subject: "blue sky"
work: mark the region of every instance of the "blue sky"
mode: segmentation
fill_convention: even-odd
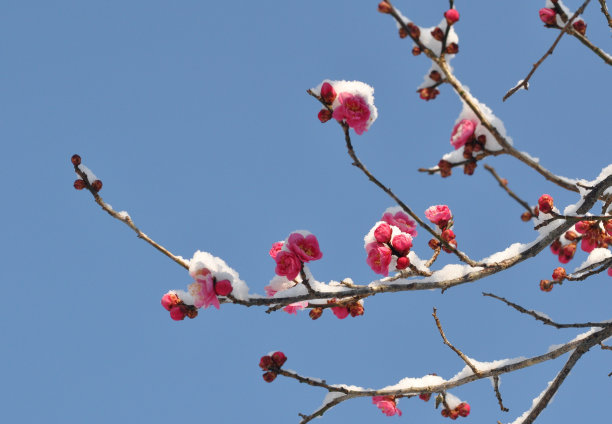
[[[70,156],[77,152],[104,183],[101,196],[118,210],[127,210],[142,230],[175,253],[189,258],[198,248],[224,258],[258,294],[274,275],[274,263],[267,254],[271,244],[297,229],[308,229],[318,236],[324,257],[310,268],[320,281],[347,278],[363,284],[376,278],[365,262],[362,238],[392,202],[351,165],[339,126],[317,121],[318,104],[304,92],[326,78],[364,81],[374,87],[379,118],[368,132],[353,139],[357,154],[375,174],[417,212],[444,202],[454,211],[459,246],[472,257],[482,258],[515,242],[531,242],[536,233],[518,219],[522,211],[481,167],[469,178],[459,172],[447,179],[418,173],[416,168],[434,165],[450,148],[448,138],[462,106],[448,86],[435,101],[423,102],[415,92],[429,66],[427,59],[410,55],[411,43],[398,38],[394,21],[376,12],[376,2],[328,1],[289,2],[33,1],[6,2],[0,15],[0,137],[2,144],[0,187],[4,197],[0,277],[6,295],[0,318],[3,373],[0,400],[6,422],[131,422],[164,423],[177,419],[198,422],[298,422],[297,412],[310,413],[320,405],[326,393],[283,378],[267,385],[257,366],[261,355],[280,349],[288,355],[287,367],[328,381],[377,388],[433,372],[450,379],[464,364],[442,344],[430,313],[435,305],[450,340],[480,361],[538,354],[578,334],[545,327],[480,294],[488,290],[564,322],[609,320],[610,278],[604,275],[541,293],[537,282],[559,264],[549,252],[499,275],[446,292],[389,293],[366,300],[365,316],[341,321],[328,314],[313,322],[305,315],[265,314],[263,309],[223,305],[221,310],[205,310],[194,320],[173,323],[158,302],[165,292],[191,283],[188,273],[141,241],[129,229],[102,212],[87,193],[74,191]],[[458,78],[504,122],[518,149],[527,151],[553,171],[566,176],[592,179],[610,162],[608,66],[573,39],[565,38],[532,79],[531,88],[502,103],[502,96],[549,47],[557,33],[542,27],[535,2],[458,2],[460,53],[452,62]],[[573,422],[609,413],[611,354],[594,349],[576,367],[539,422]],[[476,382],[452,392],[472,405],[471,422],[512,421],[523,412],[562,366],[562,359],[503,377],[501,389],[510,413],[500,413],[489,381]],[[403,418],[386,418],[366,398],[347,402],[326,414],[321,422],[441,421],[438,410],[416,399],[402,399]],[[578,200],[509,157],[488,160],[521,196],[534,205],[541,193],[550,193],[560,207]],[[402,12],[424,27],[439,23],[448,2],[396,1]],[[595,3],[586,11],[587,34],[597,45],[609,46],[609,31]],[[424,231],[415,241],[415,252],[428,255]],[[587,256],[581,251],[567,268],[573,270]]]

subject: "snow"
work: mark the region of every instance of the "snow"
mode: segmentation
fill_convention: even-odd
[[[436,386],[442,384],[446,382],[446,380],[439,376],[430,374],[420,378],[414,378],[408,377],[404,378],[394,385],[387,386],[379,390],[389,391],[402,390],[409,390],[407,389],[418,391],[421,389],[425,390],[432,386]]]
[[[511,423],[512,424],[521,424],[524,420],[531,412],[542,398],[548,389],[551,385],[553,383],[554,379],[550,381],[549,381],[546,388],[535,398],[534,398],[532,402],[532,406],[520,416]]]
[[[609,249],[605,248],[596,248],[592,250],[587,258],[579,267],[575,268],[574,272],[577,272],[591,265],[601,262],[606,259],[612,257],[612,253]]]
[[[524,250],[525,250],[528,245],[520,243],[514,243],[502,251],[495,253],[490,256],[481,260],[487,264],[491,264],[498,263],[502,261],[515,256],[519,254]]]
[[[331,402],[335,399],[340,397],[345,396],[345,393],[332,391],[327,394],[326,395],[321,406],[321,408],[325,406]],[[339,384],[337,385],[330,385],[330,387],[339,388],[343,388],[348,390],[357,391],[363,391],[367,390],[362,387],[351,385]]]
[[[464,119],[471,120],[479,123],[478,124],[474,133],[475,138],[481,135],[486,135],[486,140],[485,149],[491,151],[497,151],[502,149],[502,147],[493,136],[485,127],[481,125],[480,121],[475,114],[466,103],[462,101],[463,107],[461,112],[455,122],[455,125]],[[469,89],[465,86],[466,93],[477,106],[485,117],[493,127],[495,127],[501,136],[511,145],[513,144],[512,139],[508,136],[504,125],[502,121],[494,115],[491,109],[483,103],[480,102],[470,94]]]
[[[129,219],[130,217],[129,213],[126,211],[121,211],[117,213],[118,217],[123,220]]]
[[[484,269],[481,267],[473,267],[469,265],[465,264],[448,264],[438,271],[434,271],[432,275],[428,277],[423,278],[420,282],[437,282],[451,280],[459,278],[471,272],[478,271]]]
[[[98,179],[96,176],[89,168],[82,164],[81,164],[77,166],[87,177],[88,180],[90,184],[97,180]]]
[[[198,250],[194,254],[193,258],[189,262],[189,273],[193,278],[199,270],[206,268],[219,280],[227,279],[231,282],[233,289],[231,294],[236,298],[242,300],[248,300],[248,287],[245,282],[240,279],[238,272],[230,267],[220,258],[214,256],[207,252],[203,252]]]
[[[582,340],[601,329],[601,327],[592,327],[587,331],[578,335],[573,339],[565,343],[561,344],[550,345],[547,352],[551,352],[568,344],[573,343],[573,342]]]
[[[487,362],[481,362],[474,359],[468,357],[471,363],[476,367],[479,372],[486,372],[491,370],[497,368],[516,363],[527,359],[524,357],[510,358],[498,360]],[[470,367],[466,365],[463,369],[448,381],[456,381],[464,378],[473,375],[473,371]]]

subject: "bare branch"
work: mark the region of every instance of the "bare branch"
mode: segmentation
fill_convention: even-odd
[[[446,345],[458,355],[466,364],[472,371],[472,372],[477,375],[481,373],[478,370],[470,360],[467,356],[466,356],[458,349],[449,342],[443,330],[440,322],[437,316],[437,311],[434,307],[432,316],[435,318],[436,325],[445,345]]]
[[[499,184],[505,191],[531,214],[533,215],[533,211],[530,205],[525,201],[516,195],[513,191],[508,188],[507,181],[504,182],[499,176],[494,168],[486,164],[485,163],[484,168],[492,174]]]
[[[599,2],[601,6],[601,11],[604,15],[607,21],[608,26],[612,29],[612,18],[608,11],[606,0],[599,0]]]
[[[500,391],[499,390],[499,375],[498,377],[497,375],[493,377],[494,387],[495,394],[499,404],[501,411],[506,412],[510,410],[504,406]]]

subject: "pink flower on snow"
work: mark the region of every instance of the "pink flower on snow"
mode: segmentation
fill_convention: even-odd
[[[276,274],[282,276],[286,276],[290,280],[295,279],[300,272],[302,265],[302,263],[296,254],[292,252],[282,250],[276,255],[275,260],[277,265],[275,270]]]
[[[372,403],[376,405],[385,415],[390,416],[396,415],[401,416],[402,412],[397,408],[395,399],[390,396],[374,396],[372,399]]]
[[[297,315],[297,311],[304,309],[308,304],[308,302],[306,301],[302,301],[300,302],[296,302],[288,305],[283,308],[284,311],[290,314],[292,314]]]
[[[213,278],[212,274],[207,274],[205,275],[198,275],[195,282],[188,286],[189,292],[194,297],[194,306],[198,308],[202,307],[207,308],[212,305],[218,310],[220,306],[217,296],[215,292]]]
[[[391,249],[385,245],[381,243],[374,242],[366,245],[367,258],[366,262],[371,268],[375,272],[384,276],[388,276],[390,261],[391,263]]]
[[[349,127],[353,128],[358,135],[360,135],[367,130],[367,123],[370,117],[371,113],[367,103],[361,96],[355,95],[347,92],[343,92],[339,94],[337,98],[340,103],[333,111],[333,118],[339,121],[346,121]]]
[[[310,234],[305,237],[299,233],[291,233],[287,242],[289,250],[296,254],[299,259],[303,262],[307,262],[320,259],[322,256],[316,236]]]
[[[455,149],[458,149],[463,146],[473,137],[476,127],[477,123],[470,120],[464,119],[457,123],[453,129],[450,140],[450,144],[454,146]]]
[[[274,243],[269,251],[270,256],[274,259],[276,258],[277,253],[281,250],[283,246],[283,242],[281,241]]]
[[[271,285],[268,285],[264,287],[265,292],[268,297],[272,297],[276,294],[278,290],[274,289]]]
[[[425,212],[425,216],[433,223],[444,228],[448,222],[452,219],[452,215],[450,210],[447,205],[436,205],[428,208]]]
[[[388,212],[384,213],[382,217],[382,221],[394,226],[398,227],[402,232],[410,234],[413,237],[417,237],[416,224],[404,211],[399,211],[394,214]]]

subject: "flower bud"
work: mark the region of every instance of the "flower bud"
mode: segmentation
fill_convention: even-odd
[[[412,239],[403,234],[400,234],[393,237],[392,243],[392,247],[402,256],[408,253],[412,245]]]
[[[327,82],[326,82],[322,84],[321,89],[321,97],[323,101],[327,104],[332,104],[333,102],[336,98],[337,94],[332,85]]]
[[[418,39],[420,35],[420,28],[412,23],[411,23],[406,24],[406,25],[409,31],[410,36],[414,39]]]
[[[309,315],[312,320],[316,320],[316,319],[320,318],[323,312],[323,309],[319,307],[317,307],[310,310]]]
[[[565,278],[567,274],[566,275],[566,270],[562,267],[557,267],[553,272],[552,276],[553,280],[558,281],[563,281]]]
[[[277,375],[276,373],[272,371],[269,371],[263,374],[263,376],[264,381],[270,383],[276,379]]]
[[[448,243],[452,248],[456,249],[457,245],[457,243],[456,239],[451,239],[453,240],[448,241]],[[442,249],[447,253],[450,253],[454,250],[447,248],[448,247],[442,245]]]
[[[459,50],[459,47],[457,43],[450,43],[446,48],[446,53],[451,54],[457,54]]]
[[[414,46],[412,50],[412,52],[413,56],[417,56],[421,54],[421,50],[419,46]]]
[[[552,282],[548,280],[541,280],[540,283],[540,290],[545,292],[549,292],[552,290],[553,286],[553,282]]]
[[[562,246],[562,244],[559,239],[556,239],[550,246],[551,251],[554,255],[558,255],[560,253]]]
[[[259,365],[262,370],[268,370],[273,364],[272,358],[268,355],[261,357]]]
[[[547,25],[552,25],[556,26],[556,12],[552,9],[547,8],[543,8],[539,10],[539,15],[541,20]]]
[[[435,99],[438,94],[439,94],[439,90],[433,87],[426,87],[419,90],[418,91],[420,95],[420,98],[427,101]]]
[[[271,358],[275,366],[279,368],[286,362],[287,358],[283,352],[279,351],[277,351],[272,354]]]
[[[551,212],[553,208],[553,199],[550,195],[546,194],[544,194],[539,198],[538,203],[539,210],[543,213],[547,214]]]
[[[74,154],[71,158],[71,161],[74,166],[77,166],[81,164],[81,158],[78,154]]]
[[[444,13],[444,15],[449,26],[453,24],[459,20],[459,12],[455,9],[450,9]]]
[[[447,229],[442,232],[441,237],[444,240],[448,242],[451,240],[456,238],[455,234],[454,234],[453,230],[449,229]]]
[[[382,223],[375,229],[374,234],[376,241],[380,243],[386,243],[390,241],[392,233],[392,230],[390,226],[386,223]]]
[[[215,282],[214,287],[215,293],[220,296],[226,296],[230,294],[232,292],[233,288],[230,281],[228,280],[223,280]]]
[[[587,232],[591,227],[591,225],[592,225],[590,221],[579,221],[575,224],[575,228],[578,233],[583,234]]]
[[[572,25],[575,31],[579,33],[584,36],[586,32],[586,28],[587,26],[583,20],[579,19],[579,20],[574,21]]]
[[[399,37],[402,39],[406,38],[408,36],[408,32],[404,27],[400,27],[399,30]]]
[[[96,192],[98,192],[100,191],[102,187],[102,183],[101,180],[95,180],[91,185],[93,190]]]
[[[562,263],[568,263],[573,257],[575,253],[576,249],[576,244],[572,243],[573,244],[569,244],[562,247],[559,253],[559,261]]]
[[[438,167],[440,171],[441,176],[444,178],[450,176],[452,172],[452,164],[449,162],[445,160],[440,160],[438,164]]]
[[[441,410],[441,415],[444,417],[448,417],[450,412],[448,409],[445,408]]]
[[[578,236],[575,232],[570,230],[565,233],[564,236],[567,240],[572,241],[576,240],[578,237]]]
[[[318,118],[322,124],[328,121],[332,118],[332,113],[330,110],[326,109],[322,109],[318,114]]]
[[[164,308],[169,311],[173,308],[172,307],[176,306],[181,302],[177,295],[174,293],[166,293],[163,297],[162,295],[161,303]]]
[[[429,75],[429,78],[434,81],[437,82],[441,81],[442,77],[440,73],[436,70],[432,70]]]
[[[408,257],[406,256],[402,256],[397,259],[396,269],[401,270],[408,268],[410,265],[410,261]]]
[[[185,308],[186,316],[190,318],[190,319],[194,319],[198,315],[198,311],[196,307],[194,306],[190,306]]]
[[[337,307],[331,307],[332,311],[337,318],[342,319],[346,318],[349,314],[349,312],[348,308],[341,306]]]
[[[434,39],[438,41],[442,41],[444,38],[444,32],[438,27],[437,27],[433,30],[431,31],[431,35]]]
[[[177,321],[180,320],[184,320],[186,313],[185,308],[181,306],[183,305],[177,305],[179,306],[175,306],[170,309],[170,315],[172,319]]]
[[[419,395],[419,397],[420,399],[426,402],[430,400],[431,396],[431,393],[423,393]]]
[[[364,314],[364,308],[362,304],[358,302],[351,304],[348,307],[351,316],[353,317],[360,316]]]
[[[532,216],[530,212],[524,212],[521,216],[521,220],[524,222],[528,222],[531,218]]]
[[[80,190],[84,189],[86,186],[86,185],[85,181],[81,179],[76,179],[78,180],[75,180],[73,185],[75,189]]]
[[[474,172],[477,166],[477,162],[474,160],[472,160],[470,161],[464,165],[464,174],[469,175],[473,175]]]
[[[450,411],[448,416],[453,420],[456,420],[459,415],[459,413],[456,409],[451,411]]]
[[[439,248],[440,247],[440,243],[438,239],[433,238],[429,240],[428,245],[432,250],[435,250]]]
[[[391,13],[392,9],[390,4],[385,1],[381,1],[378,5],[378,10],[380,13],[384,13],[388,14]]]
[[[461,402],[456,408],[456,409],[461,417],[467,417],[470,413],[471,408],[469,404],[465,402]]]

